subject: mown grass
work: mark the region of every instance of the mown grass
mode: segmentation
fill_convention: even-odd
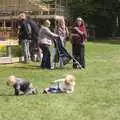
[[[47,70],[42,70],[37,67],[39,64],[34,63],[26,65],[24,64],[0,65],[0,120],[69,120],[120,120],[120,106],[119,108],[120,102],[120,44],[115,41],[105,41],[103,42],[88,42],[86,45],[86,61],[87,65],[85,70],[72,70],[72,64],[65,66],[64,65],[64,69],[59,69],[51,71]],[[60,78],[67,74],[73,74],[76,76],[77,80],[76,88],[74,93],[69,95],[67,94],[59,94],[45,95],[41,94],[42,89],[50,84],[54,80]],[[13,89],[7,86],[6,87],[6,83],[7,77],[12,74],[27,79],[33,83],[35,87],[39,88],[39,94],[31,96],[13,96]],[[70,47],[70,43],[68,46]]]

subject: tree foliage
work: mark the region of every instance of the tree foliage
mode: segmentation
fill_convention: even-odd
[[[119,16],[120,18],[120,1],[118,0],[68,0],[70,10],[71,14],[72,17],[75,18],[79,16],[80,16],[89,24],[94,24],[96,27],[96,32],[98,37],[104,37],[111,36],[111,35],[116,33],[116,17]]]

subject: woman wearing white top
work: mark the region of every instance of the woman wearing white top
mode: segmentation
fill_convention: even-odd
[[[58,26],[56,27],[55,32],[56,33],[59,35],[59,39],[57,40],[61,40],[62,46],[65,47],[66,40],[69,35],[69,32],[65,24],[65,22],[64,17],[60,17],[62,18],[58,21]],[[57,59],[55,58],[57,53],[57,50],[54,46],[53,50],[52,55],[53,53],[53,57],[51,58],[53,58],[52,63],[52,68],[54,69],[56,65],[56,64],[58,61],[56,62],[55,60]],[[59,60],[60,65],[58,66],[62,67],[63,65],[62,59],[63,58],[59,57]],[[56,42],[57,42],[57,41],[56,40]]]

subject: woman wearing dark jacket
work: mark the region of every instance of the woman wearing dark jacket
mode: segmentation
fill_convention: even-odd
[[[72,41],[72,53],[74,58],[79,62],[83,69],[84,67],[85,69],[85,45],[84,44],[87,38],[87,34],[84,22],[82,18],[77,18],[75,25],[72,29],[72,35],[71,33]],[[77,68],[77,64],[73,59],[73,68]]]
[[[38,44],[39,32],[40,28],[38,24],[37,25],[36,21],[32,20],[29,16],[27,20],[31,27],[31,37],[30,50],[31,60],[34,60],[34,54],[37,49],[38,51]]]

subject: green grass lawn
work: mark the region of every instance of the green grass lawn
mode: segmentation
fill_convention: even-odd
[[[103,42],[88,42],[86,45],[86,61],[87,65],[85,70],[72,70],[72,64],[65,66],[64,65],[64,69],[59,69],[51,71],[47,70],[42,70],[37,67],[38,63],[36,64],[33,63],[28,65],[22,64],[0,65],[0,120],[120,120],[120,44],[114,40],[109,42],[105,41]],[[74,74],[77,78],[76,82],[77,82],[74,94],[56,94],[46,95],[39,93],[38,95],[30,96],[12,96],[14,90],[6,85],[6,81],[9,75],[13,74],[19,77],[22,77],[29,80],[33,83],[35,87],[39,88],[40,92],[44,88],[48,86],[53,80],[58,79],[67,74]]]

